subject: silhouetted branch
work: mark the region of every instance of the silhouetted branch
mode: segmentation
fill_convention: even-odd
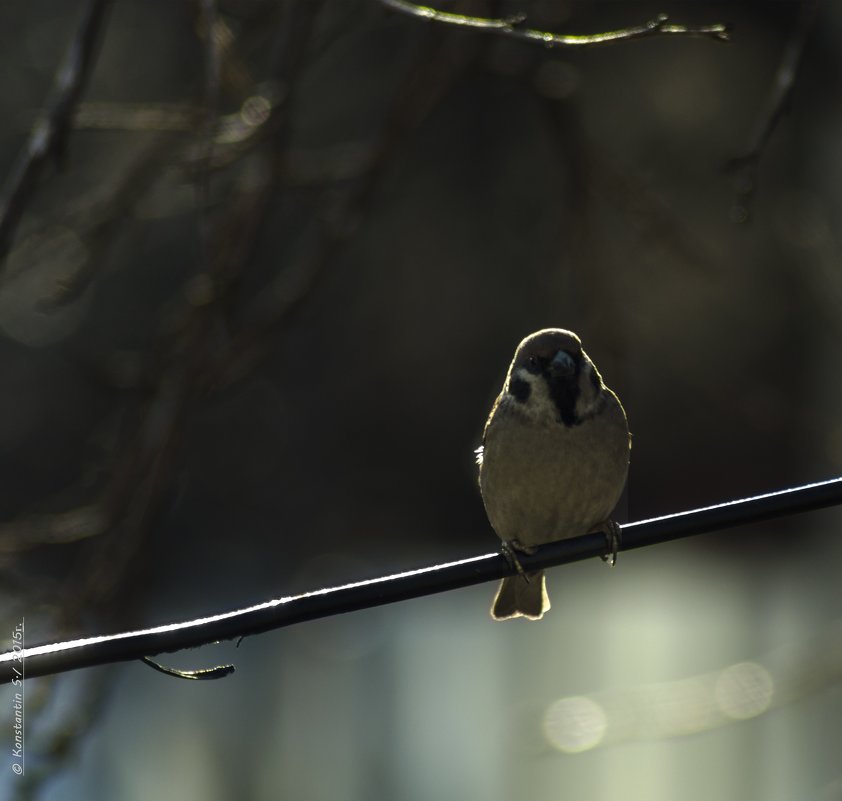
[[[809,33],[815,21],[820,0],[803,0],[796,26],[784,50],[772,88],[767,98],[764,112],[759,116],[745,153],[726,162],[726,169],[735,174],[736,197],[731,216],[735,222],[747,222],[750,216],[750,206],[755,190],[758,164],[771,136],[788,106],[798,69]]]
[[[27,647],[0,654],[0,683],[9,683],[16,677],[32,678],[96,665],[127,661],[268,631],[300,622],[414,598],[494,580],[515,572],[503,554],[496,552],[378,578],[322,589],[196,620],[159,626],[144,630]],[[622,551],[799,512],[842,504],[842,477],[629,524],[622,526]],[[533,555],[519,554],[519,561],[527,572],[606,554],[606,537],[595,533],[540,546]]]
[[[519,15],[502,18],[477,17],[441,11],[404,0],[378,0],[381,4],[393,10],[425,20],[507,36],[540,44],[546,47],[577,47],[598,45],[662,35],[678,35],[710,38],[720,41],[729,41],[729,30],[725,24],[717,24],[696,27],[672,24],[666,14],[662,14],[640,25],[600,33],[580,35],[557,34],[524,27],[526,15]]]
[[[236,668],[232,665],[222,665],[211,668],[194,670],[187,670],[177,669],[165,666],[155,661],[148,657],[141,657],[143,662],[157,671],[173,677],[191,680],[214,680],[225,677],[233,673]]]
[[[199,161],[201,166],[196,183],[196,193],[199,223],[199,235],[202,258],[201,269],[210,274],[211,223],[210,212],[211,205],[210,172],[213,159],[214,133],[219,111],[221,62],[221,50],[217,33],[217,12],[215,0],[199,0],[199,19],[200,37],[204,41],[205,53],[205,81],[204,94],[205,118],[203,127]]]
[[[14,232],[41,168],[50,157],[59,162],[63,156],[76,105],[89,77],[94,61],[94,52],[110,0],[89,0],[84,10],[81,21],[64,58],[57,71],[53,87],[45,109],[36,123],[22,152],[18,157],[6,182],[0,202],[0,263],[5,258]]]

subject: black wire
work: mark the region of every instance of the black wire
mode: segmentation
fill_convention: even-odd
[[[0,654],[0,683],[10,683],[22,674],[26,678],[55,674],[79,668],[137,659],[271,630],[295,623],[419,597],[494,580],[515,573],[512,567],[500,551],[433,566],[279,599],[219,615],[144,630],[29,647]],[[623,525],[621,550],[627,550],[794,513],[842,504],[842,477]],[[544,545],[530,555],[517,555],[522,567],[528,571],[605,555],[608,546],[605,535],[596,533]]]

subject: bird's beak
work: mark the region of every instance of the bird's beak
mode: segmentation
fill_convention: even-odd
[[[565,350],[559,350],[549,364],[549,371],[554,375],[561,377],[567,377],[575,374],[575,361]]]

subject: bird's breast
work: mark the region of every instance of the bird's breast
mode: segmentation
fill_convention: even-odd
[[[480,471],[480,486],[490,522],[502,540],[516,539],[528,546],[583,534],[606,520],[616,505],[625,483],[628,468],[629,438],[625,415],[615,397],[611,395],[612,407],[596,417],[570,427],[559,424],[540,424],[501,404],[486,432],[484,456]]]

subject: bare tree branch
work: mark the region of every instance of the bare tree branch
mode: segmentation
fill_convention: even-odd
[[[235,669],[233,665],[223,665],[205,669],[191,670],[185,670],[177,669],[162,665],[148,657],[143,657],[142,661],[155,670],[164,674],[177,678],[192,680],[214,680],[225,677],[233,673]]]
[[[537,43],[549,48],[560,47],[578,47],[598,45],[662,35],[677,35],[710,38],[720,41],[729,41],[729,27],[721,24],[694,27],[670,23],[669,17],[664,13],[640,25],[600,33],[579,35],[557,34],[524,27],[525,15],[497,18],[478,17],[446,12],[404,0],[378,0],[381,4],[395,11],[426,20],[466,28],[475,29]]]
[[[205,83],[204,92],[205,118],[203,127],[199,161],[201,165],[195,186],[199,221],[199,234],[202,262],[202,269],[209,273],[211,229],[210,209],[211,205],[210,180],[210,171],[213,158],[214,134],[219,111],[221,63],[221,50],[217,33],[218,21],[215,0],[199,0],[199,34],[205,45]]]
[[[807,39],[815,21],[820,0],[803,0],[796,26],[785,48],[770,92],[767,98],[763,113],[759,116],[745,152],[727,162],[726,169],[734,173],[736,196],[731,215],[732,220],[743,223],[749,221],[751,204],[755,192],[758,166],[763,153],[780,120],[787,109]]]
[[[110,0],[88,0],[79,26],[57,71],[53,87],[44,111],[32,131],[7,180],[0,201],[0,263],[5,258],[14,232],[39,172],[49,157],[59,162],[63,156],[76,105],[87,82],[94,62],[94,53]]]
[[[54,674],[85,667],[132,660],[259,633],[306,621],[473,585],[515,574],[515,570],[503,554],[496,552],[378,578],[318,590],[196,620],[160,626],[144,630],[13,649],[0,655],[0,683]],[[842,477],[623,525],[621,550],[628,550],[798,512],[842,504]],[[541,546],[532,554],[519,554],[519,562],[529,572],[606,554],[606,538],[598,532]],[[211,675],[222,675],[226,667],[211,669]]]

